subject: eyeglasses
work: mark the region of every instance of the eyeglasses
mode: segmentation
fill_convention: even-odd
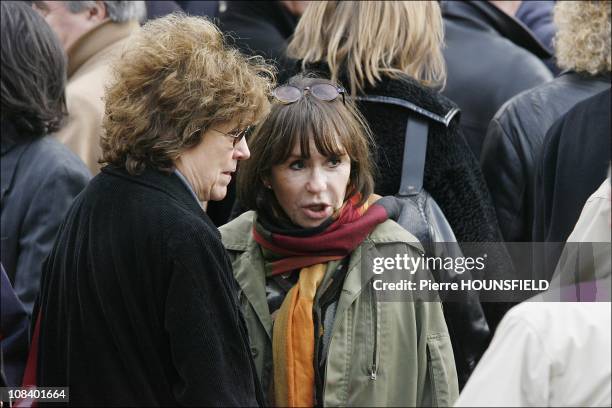
[[[273,96],[282,103],[288,104],[296,102],[299,100],[308,92],[318,99],[325,101],[332,101],[342,95],[343,104],[345,101],[345,89],[339,86],[326,83],[321,83],[307,86],[302,89],[292,85],[285,85],[275,88],[272,92]]]
[[[245,128],[244,129],[236,130],[226,133],[211,127],[210,129],[222,134],[232,139],[233,146],[235,147],[240,141],[251,133],[254,127],[255,126],[249,126]]]

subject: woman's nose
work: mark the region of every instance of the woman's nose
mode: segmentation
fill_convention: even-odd
[[[325,190],[326,184],[325,177],[320,170],[314,169],[311,173],[310,177],[306,185],[306,190],[312,193],[317,193]]]
[[[234,150],[233,159],[238,160],[245,160],[249,158],[250,156],[250,151],[247,143],[246,138],[243,138],[234,146]]]

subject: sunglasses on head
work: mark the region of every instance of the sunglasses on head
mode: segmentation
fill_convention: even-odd
[[[325,101],[332,101],[342,95],[343,104],[345,101],[345,89],[339,86],[326,83],[319,83],[301,88],[291,85],[285,85],[275,88],[272,92],[273,96],[282,103],[288,104],[296,102],[302,98],[307,92],[309,93],[318,99]]]

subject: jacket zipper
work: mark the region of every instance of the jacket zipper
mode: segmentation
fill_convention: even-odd
[[[370,285],[371,297],[370,301],[371,301],[372,314],[374,335],[374,341],[372,359],[372,363],[370,371],[370,380],[376,381],[379,364],[378,346],[379,342],[379,323],[377,295],[372,285]]]

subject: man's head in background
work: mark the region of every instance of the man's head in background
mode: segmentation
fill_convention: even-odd
[[[33,8],[40,12],[59,38],[65,50],[69,50],[77,41],[87,33],[109,20],[116,23],[121,23],[131,21],[143,21],[146,16],[146,9],[143,1],[33,1]]]

